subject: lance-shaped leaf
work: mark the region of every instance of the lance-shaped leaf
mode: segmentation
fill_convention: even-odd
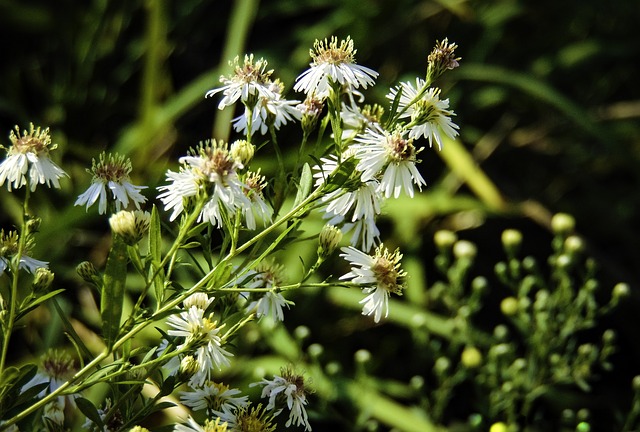
[[[101,294],[101,311],[103,335],[107,346],[112,347],[116,339],[119,332],[122,313],[127,271],[127,247],[123,239],[117,235],[113,235],[113,244],[108,257],[105,272],[103,278],[104,281]]]

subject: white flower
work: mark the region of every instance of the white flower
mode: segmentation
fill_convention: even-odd
[[[403,82],[397,87],[391,90],[387,96],[392,102],[396,97],[399,90],[401,94],[397,110],[402,113],[399,118],[410,118],[408,138],[416,139],[422,136],[428,139],[431,148],[434,140],[440,150],[442,146],[441,131],[452,140],[458,135],[459,126],[452,122],[450,117],[456,114],[449,109],[449,99],[439,100],[440,88],[430,88],[425,91],[426,81],[420,78],[416,78],[416,88],[409,82]]]
[[[243,407],[248,405],[248,395],[238,397],[242,392],[237,389],[231,389],[225,384],[208,381],[201,387],[197,387],[189,391],[185,391],[181,392],[180,401],[185,405],[196,411],[207,409],[209,414],[217,411],[232,410],[239,407]]]
[[[271,124],[277,131],[282,125],[292,121],[301,119],[302,113],[297,107],[301,101],[293,100],[286,100],[281,97],[283,87],[277,80],[268,86],[270,91],[267,96],[261,95],[259,96],[256,104],[253,108],[245,107],[244,114],[234,119],[233,124],[235,131],[247,134],[249,113],[251,113],[251,135],[259,130],[262,135],[267,133]]]
[[[51,144],[51,139],[48,127],[42,131],[40,127],[36,128],[31,123],[29,132],[24,130],[21,137],[18,126],[9,134],[12,145],[8,150],[7,157],[0,165],[0,186],[7,182],[8,190],[17,189],[29,183],[30,191],[35,191],[38,184],[45,184],[50,187],[60,188],[59,179],[68,175],[50,159],[49,153],[57,147]]]
[[[245,218],[247,228],[251,230],[256,229],[258,219],[264,224],[271,221],[272,215],[272,210],[266,202],[262,191],[266,185],[266,181],[265,177],[261,175],[259,170],[256,172],[247,172],[244,178],[244,192],[250,202],[250,206],[244,206],[242,210]]]
[[[380,240],[380,232],[376,224],[374,217],[364,217],[352,222],[345,222],[343,216],[338,215],[329,220],[329,224],[333,224],[340,225],[344,234],[348,234],[351,233],[350,244],[353,246],[365,251],[371,250]]]
[[[222,212],[226,211],[232,214],[238,209],[242,209],[251,205],[243,190],[244,186],[239,179],[237,172],[242,166],[230,153],[225,143],[212,140],[201,144],[198,148],[191,150],[189,155],[179,159],[183,165],[179,172],[168,171],[167,178],[172,184],[157,188],[162,193],[157,196],[164,204],[166,210],[173,210],[170,220],[174,220],[178,215],[184,211],[184,200],[197,196],[201,192],[205,193],[207,200],[204,204],[198,218],[198,222],[205,221],[219,228],[223,222]]]
[[[282,294],[270,291],[265,293],[262,297],[257,300],[251,302],[247,307],[247,311],[251,311],[255,310],[256,317],[268,316],[275,320],[284,321],[284,314],[283,309],[285,306],[289,308],[289,303]]]
[[[380,128],[380,121],[383,114],[383,108],[378,105],[366,105],[361,108],[353,101],[348,105],[343,102],[340,114],[342,121],[342,141],[344,142],[352,139],[367,129],[373,129]]]
[[[174,427],[174,432],[209,432],[221,430],[225,430],[232,431],[233,429],[229,427],[229,425],[225,426],[225,422],[219,418],[215,419],[206,419],[203,427],[197,422],[190,416],[189,416],[186,424],[176,424]]]
[[[9,266],[10,260],[19,252],[19,235],[14,231],[9,231],[5,234],[4,229],[0,229],[0,275],[2,275]],[[32,274],[35,274],[36,270],[40,268],[48,268],[48,262],[41,261],[30,257],[27,254],[31,245],[27,241],[27,248],[23,251],[19,261],[19,269],[23,269]]]
[[[375,84],[375,79],[378,73],[366,67],[355,64],[354,56],[356,52],[353,46],[353,41],[348,37],[338,45],[337,37],[332,37],[330,41],[314,41],[314,49],[309,52],[313,60],[309,68],[296,79],[294,90],[303,92],[309,95],[314,95],[320,99],[328,96],[333,84],[339,84],[349,89],[362,87],[366,88]]]
[[[284,314],[283,307],[289,308],[290,301],[286,300],[280,292],[272,291],[268,291],[257,300],[251,301],[245,310],[249,313],[255,312],[257,317],[269,316],[274,321],[284,321]],[[253,288],[273,288],[282,284],[282,275],[284,267],[272,261],[263,261],[256,269],[252,279],[247,282],[245,286],[250,289]]]
[[[229,62],[230,66],[234,68],[233,74],[229,77],[221,76],[220,80],[224,85],[218,88],[210,90],[206,93],[206,97],[210,97],[222,91],[224,96],[218,106],[219,109],[223,109],[228,106],[231,106],[240,99],[246,105],[253,106],[259,96],[268,97],[274,96],[267,85],[271,82],[269,78],[273,71],[266,69],[268,62],[262,58],[254,62],[253,54],[245,55],[243,64],[241,66],[239,56],[235,58],[233,62]]]
[[[111,191],[114,199],[115,211],[119,211],[123,208],[127,208],[131,199],[135,206],[139,210],[141,204],[145,202],[146,198],[139,192],[147,186],[136,186],[130,183],[129,179],[129,175],[132,169],[130,160],[121,155],[115,154],[115,155],[103,153],[100,154],[98,161],[92,159],[92,168],[87,171],[93,175],[92,183],[88,189],[78,197],[74,205],[86,205],[86,210],[99,199],[99,214],[104,214],[107,210],[107,189]]]
[[[402,256],[397,249],[391,254],[382,244],[376,248],[373,257],[351,246],[342,248],[343,254],[339,255],[351,263],[351,271],[341,277],[340,280],[350,280],[354,283],[363,286],[363,292],[368,295],[360,302],[363,306],[363,315],[374,315],[374,322],[379,322],[383,312],[387,318],[389,308],[388,301],[390,293],[401,294],[404,287],[402,281],[407,275],[400,267],[400,260]]]
[[[230,365],[229,358],[233,355],[221,347],[223,342],[219,334],[222,326],[217,326],[217,321],[213,321],[213,314],[205,315],[205,311],[196,305],[192,305],[188,309],[168,318],[167,322],[171,329],[167,331],[168,335],[182,339],[182,343],[178,344],[177,349],[182,350],[192,351],[199,366],[198,372],[191,377],[189,384],[193,387],[202,386],[206,380],[210,380],[213,369]]]
[[[403,131],[397,130],[392,133],[381,129],[367,129],[365,133],[355,138],[356,143],[352,147],[355,152],[355,156],[359,161],[356,167],[362,174],[362,181],[367,181],[378,178],[380,182],[379,188],[387,198],[393,196],[397,198],[402,190],[410,197],[414,196],[413,185],[417,185],[420,190],[426,184],[416,166],[416,155],[422,148],[416,150],[411,139],[405,139]]]
[[[379,183],[375,180],[370,180],[365,182],[361,183],[360,187],[354,190],[339,189],[324,196],[323,201],[328,202],[324,210],[330,214],[346,216],[350,214],[352,222],[364,218],[373,218],[381,212],[381,203],[384,199],[379,192]]]
[[[259,382],[250,385],[264,385],[261,397],[269,399],[267,410],[275,408],[277,397],[284,398],[288,409],[290,410],[289,418],[285,424],[286,428],[292,425],[301,426],[305,426],[306,431],[312,430],[308,420],[308,416],[304,407],[307,403],[306,395],[307,391],[304,385],[304,377],[296,374],[287,368],[281,371],[282,376],[274,376],[273,380],[263,379]],[[278,410],[277,414],[283,410]]]

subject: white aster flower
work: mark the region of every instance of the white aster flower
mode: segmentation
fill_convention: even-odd
[[[92,159],[92,168],[86,170],[93,175],[92,183],[88,189],[78,197],[74,205],[86,205],[86,210],[99,199],[99,214],[104,214],[107,210],[107,203],[108,196],[107,189],[111,191],[114,202],[116,212],[125,209],[129,206],[129,200],[131,200],[137,209],[140,210],[140,204],[144,203],[147,199],[139,192],[147,186],[136,186],[130,183],[129,175],[132,169],[130,160],[119,154],[107,154],[103,152],[99,155],[99,160]]]
[[[56,390],[74,375],[77,370],[76,362],[65,352],[53,349],[49,349],[41,358],[41,367],[36,375],[22,387],[22,393],[40,384],[48,384],[38,395],[39,398]],[[75,407],[75,395],[68,395],[66,396],[59,396],[56,400],[57,406],[51,408],[64,408],[67,402],[70,406]]]
[[[240,396],[242,392],[238,389],[233,389],[226,385],[210,381],[206,381],[203,386],[194,388],[189,391],[182,391],[180,397],[180,402],[196,411],[205,410],[210,414],[226,410],[232,410],[248,405],[248,395]]]
[[[375,217],[364,217],[352,222],[346,221],[345,220],[344,216],[337,215],[330,219],[328,223],[340,226],[345,235],[350,234],[350,244],[353,246],[365,251],[369,251],[380,242],[380,232],[376,224]]]
[[[426,184],[416,166],[416,156],[423,148],[416,149],[413,144],[413,140],[404,137],[404,132],[398,129],[392,133],[381,129],[367,129],[365,133],[355,138],[356,143],[352,147],[359,162],[356,167],[362,174],[362,181],[365,182],[374,179],[379,179],[380,184],[379,188],[388,199],[392,196],[397,198],[402,190],[410,197],[414,196],[413,185],[417,185],[420,190]]]
[[[220,330],[225,325],[219,326],[213,319],[213,314],[205,315],[205,310],[193,304],[188,309],[169,317],[166,321],[171,329],[167,331],[168,335],[178,338],[177,349],[192,352],[199,366],[199,370],[191,377],[189,384],[193,387],[202,386],[206,381],[210,380],[212,371],[230,365],[229,359],[232,355],[222,347],[223,341],[219,334]]]
[[[275,408],[277,399],[284,399],[290,412],[289,418],[285,424],[286,428],[292,425],[299,426],[305,426],[305,431],[311,431],[312,429],[309,423],[305,407],[307,403],[306,395],[309,391],[305,387],[303,376],[296,374],[291,370],[287,368],[281,370],[281,376],[274,376],[273,380],[263,379],[259,382],[250,385],[264,385],[261,396],[269,399],[267,410]],[[283,410],[278,410],[275,415],[277,415]]]
[[[272,215],[272,210],[266,202],[262,191],[266,185],[266,178],[260,174],[260,169],[256,172],[247,172],[244,178],[244,192],[251,204],[242,208],[245,219],[247,228],[251,230],[256,229],[258,219],[264,224],[271,221]]]
[[[363,315],[373,315],[376,323],[381,319],[383,313],[387,318],[389,307],[387,303],[391,292],[401,295],[404,288],[403,281],[407,274],[400,267],[401,255],[397,249],[391,254],[382,244],[376,248],[374,255],[369,255],[351,246],[342,248],[343,254],[339,255],[351,263],[351,271],[340,277],[340,280],[350,280],[354,283],[363,286],[363,292],[368,295],[360,302],[363,306]]]
[[[326,39],[322,41],[316,40],[310,54],[313,60],[309,68],[296,79],[294,90],[303,92],[309,95],[314,95],[319,98],[327,98],[333,85],[337,84],[352,89],[374,85],[378,73],[369,68],[355,64],[354,58],[356,51],[350,37],[341,41],[339,46],[335,35],[330,41]]]
[[[297,107],[301,101],[293,100],[287,100],[281,97],[283,87],[279,80],[268,85],[269,92],[266,96],[260,95],[255,106],[251,108],[245,107],[244,114],[232,120],[235,131],[247,134],[249,121],[249,115],[251,115],[251,135],[259,131],[263,136],[268,132],[269,126],[273,126],[278,131],[282,125],[292,121],[301,119],[302,113]]]
[[[434,140],[440,150],[442,146],[442,139],[441,132],[451,139],[457,137],[459,126],[452,122],[450,117],[456,114],[449,109],[449,99],[439,99],[440,89],[436,88],[425,89],[427,83],[422,78],[416,78],[416,87],[409,82],[404,82],[392,90],[386,97],[392,101],[397,97],[397,93],[401,92],[398,109],[402,113],[399,118],[409,118],[410,122],[407,126],[410,139],[417,139],[423,136],[428,139],[431,148]]]
[[[18,125],[10,134],[11,147],[7,150],[7,158],[0,165],[0,187],[6,182],[8,190],[17,189],[29,183],[30,190],[34,192],[38,184],[45,184],[50,187],[60,188],[59,179],[68,175],[49,158],[50,151],[55,149],[58,145],[52,145],[49,128],[42,129],[31,124],[29,132],[24,130],[21,137]]]
[[[366,105],[361,108],[353,101],[348,105],[343,102],[340,114],[342,121],[342,142],[351,140],[367,129],[372,129],[381,128],[380,124],[384,109],[379,105]]]
[[[245,310],[249,313],[255,312],[257,318],[265,316],[269,317],[274,321],[284,321],[284,307],[288,307],[292,302],[285,299],[281,292],[274,291],[268,291],[259,298],[249,303]],[[248,288],[275,288],[283,283],[282,275],[285,267],[272,261],[263,261],[258,265],[252,278],[244,285]]]
[[[273,413],[268,411],[261,403],[256,406],[251,406],[250,403],[245,406],[231,409],[225,407],[222,411],[213,413],[217,416],[216,421],[227,423],[227,431],[249,431],[272,432],[276,430],[276,424],[274,424]]]
[[[173,220],[184,211],[184,200],[197,196],[201,193],[205,194],[207,199],[199,215],[198,222],[205,221],[217,227],[221,226],[223,222],[222,212],[226,211],[232,214],[238,209],[242,209],[251,205],[243,190],[244,186],[239,179],[237,171],[243,167],[230,153],[225,143],[212,140],[201,144],[196,149],[192,149],[188,155],[179,159],[182,165],[180,172],[167,171],[167,179],[173,183],[157,188],[161,192],[157,197],[163,202],[166,210],[173,210],[170,220]]]
[[[9,266],[11,259],[19,252],[19,235],[14,231],[9,231],[5,234],[4,229],[0,229],[0,276],[4,273]],[[19,261],[19,269],[23,269],[32,274],[35,274],[36,270],[40,268],[48,268],[48,262],[41,261],[30,257],[27,254],[32,245],[28,240],[26,246],[23,251]]]
[[[210,97],[222,91],[224,96],[218,106],[219,109],[223,109],[228,106],[231,106],[239,100],[249,107],[253,107],[260,96],[265,97],[273,97],[272,91],[269,89],[270,77],[274,70],[266,70],[268,62],[262,58],[254,62],[254,55],[244,55],[244,62],[240,65],[240,58],[236,57],[232,62],[228,62],[234,70],[233,74],[229,77],[221,76],[220,81],[225,85],[211,90],[206,93],[206,97]]]

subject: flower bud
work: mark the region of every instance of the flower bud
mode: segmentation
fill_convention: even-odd
[[[508,427],[505,423],[501,422],[499,422],[492,424],[490,427],[489,432],[508,432],[509,428]]]
[[[445,357],[440,357],[436,359],[434,366],[434,371],[437,375],[441,375],[447,372],[451,366],[450,363],[449,359]]]
[[[366,363],[370,361],[372,356],[370,351],[363,349],[359,349],[354,355],[354,357],[357,363]]]
[[[200,367],[196,359],[192,355],[187,355],[181,360],[178,374],[182,380],[187,381],[195,374],[199,371]]]
[[[38,231],[41,224],[41,218],[37,217],[32,217],[34,218],[29,218],[26,222],[26,231],[29,233],[34,233]]]
[[[84,261],[77,265],[76,270],[78,274],[85,282],[90,283],[95,285],[97,280],[99,280],[99,275],[95,267],[92,263],[88,261]]]
[[[130,432],[150,432],[149,430],[143,427],[139,426],[135,426],[128,431]]]
[[[502,300],[500,304],[500,308],[502,312],[505,316],[513,316],[518,313],[519,306],[518,301],[515,297],[511,296]]]
[[[613,289],[612,296],[617,299],[623,298],[629,296],[630,292],[630,288],[628,284],[624,283],[619,283],[615,285]]]
[[[454,244],[453,248],[453,252],[457,259],[461,259],[465,258],[471,260],[476,256],[477,252],[477,248],[472,242],[464,240],[459,240]]]
[[[571,236],[567,237],[564,243],[564,247],[565,251],[569,254],[573,254],[582,252],[585,246],[583,240],[579,236],[573,235],[569,235]]]
[[[457,240],[457,236],[454,232],[447,230],[438,230],[434,235],[434,241],[437,247],[442,250],[447,250],[452,247]]]
[[[321,356],[324,352],[324,348],[321,344],[315,343],[314,343],[310,345],[309,346],[307,350],[309,354],[312,358],[317,358]]]
[[[33,284],[33,291],[36,293],[40,292],[44,292],[48,290],[52,283],[54,278],[54,274],[47,268],[37,268],[35,272],[35,276]]]
[[[150,214],[139,210],[133,211],[125,211],[123,210],[116,213],[109,218],[109,223],[113,232],[122,237],[126,244],[132,246],[138,243],[146,233],[149,227],[150,221]]]
[[[474,369],[478,367],[482,364],[483,357],[481,352],[477,348],[473,347],[466,347],[463,351],[461,355],[461,363],[466,367],[470,369]]]
[[[234,160],[239,163],[245,168],[253,158],[255,151],[255,146],[245,140],[235,140],[230,146],[230,153]]]
[[[520,231],[513,229],[508,229],[503,231],[501,238],[503,246],[509,254],[516,254],[521,246],[522,240],[522,235]]]
[[[568,214],[564,213],[557,213],[552,217],[551,221],[551,225],[552,231],[556,234],[569,234],[574,230],[575,226],[575,221],[574,217]]]
[[[340,229],[332,225],[325,225],[322,229],[319,235],[319,241],[318,254],[319,258],[323,260],[329,257],[336,249],[340,243],[343,235]]]

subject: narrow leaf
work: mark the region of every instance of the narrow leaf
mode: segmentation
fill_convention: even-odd
[[[103,278],[104,282],[101,294],[101,311],[103,336],[108,347],[112,346],[119,332],[123,306],[127,269],[127,247],[123,240],[120,236],[113,235],[113,244],[109,254]]]
[[[99,430],[103,430],[104,426],[103,422],[95,405],[89,400],[82,397],[75,398],[75,402],[80,411],[91,421],[98,426]]]
[[[297,206],[306,199],[309,194],[311,190],[313,178],[312,174],[311,169],[308,163],[305,163],[302,170],[301,174],[299,187],[296,196],[293,207]]]

